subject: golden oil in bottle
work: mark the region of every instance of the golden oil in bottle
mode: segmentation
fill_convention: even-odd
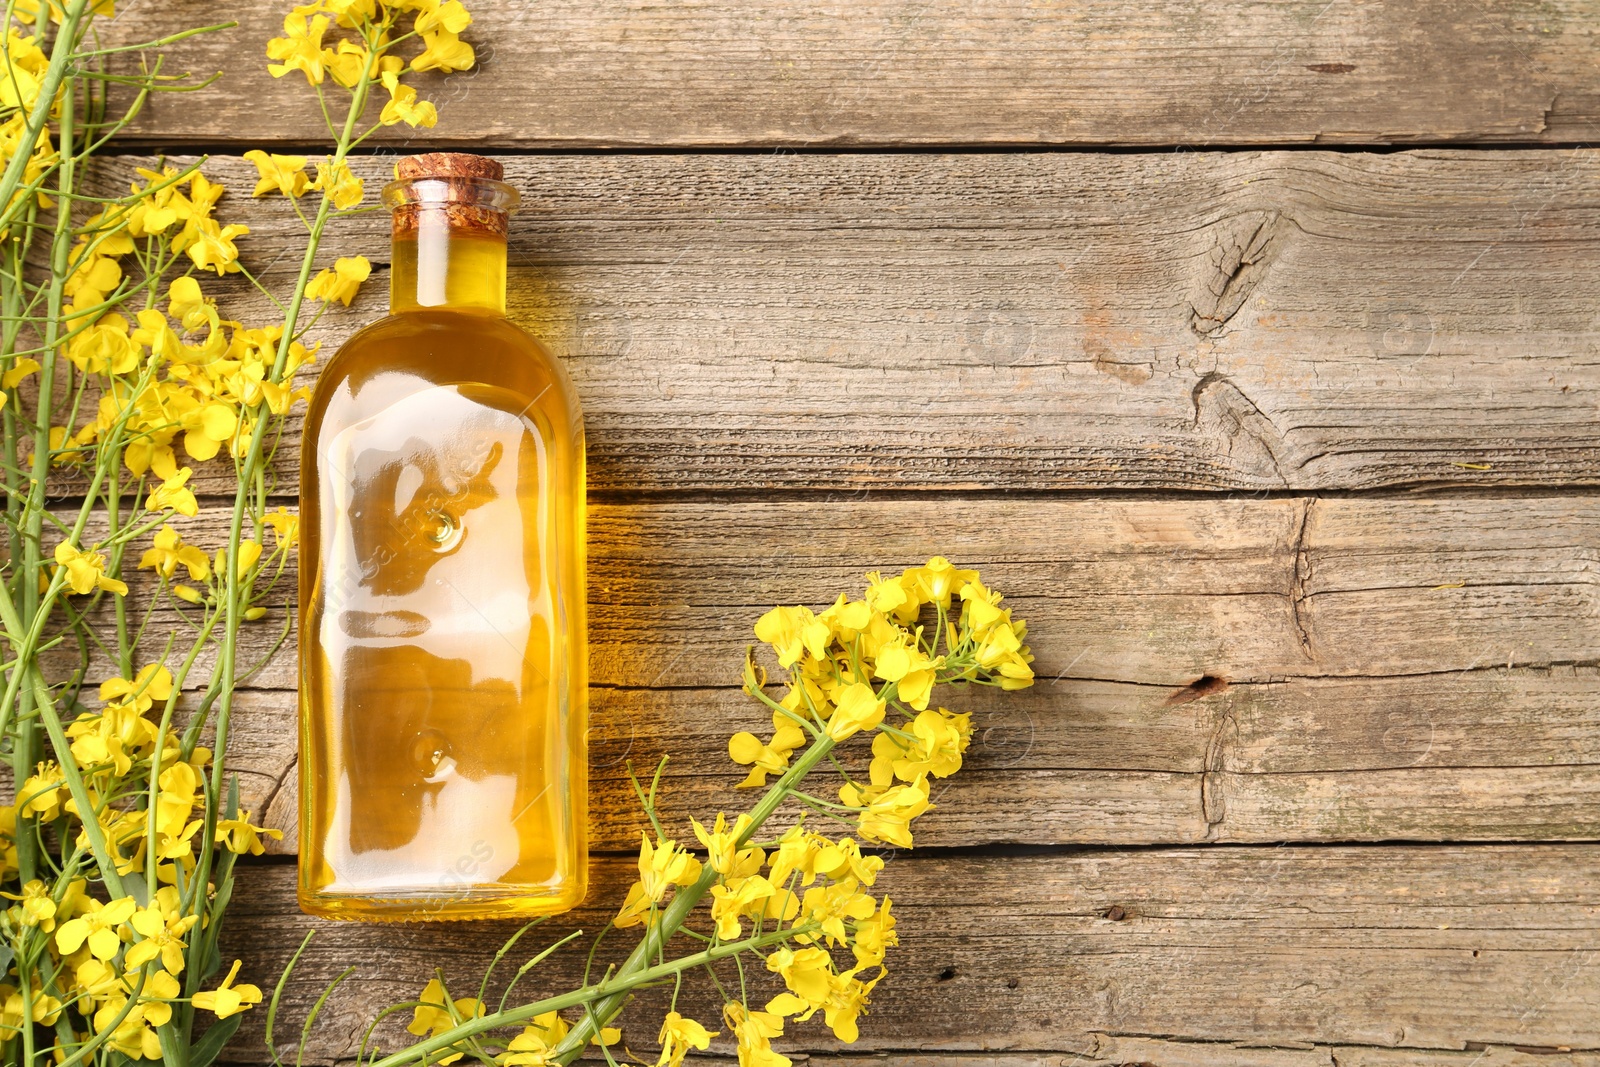
[[[580,410],[569,379],[547,350],[505,317],[506,227],[518,198],[494,161],[466,154],[440,153],[404,158],[383,197],[394,213],[390,315],[353,335],[321,372],[306,419],[301,480],[299,898],[303,910],[332,918],[411,920],[530,916],[568,910],[584,897],[586,873],[586,676],[584,538],[584,443]]]

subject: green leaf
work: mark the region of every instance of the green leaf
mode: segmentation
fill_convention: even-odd
[[[190,1067],[208,1067],[217,1057],[238,1029],[243,1019],[243,1012],[216,1021],[192,1047],[189,1061]]]
[[[220,921],[231,899],[234,883],[230,870],[223,875],[213,898],[210,909],[215,921]],[[231,864],[226,866],[231,868]]]
[[[202,981],[207,980],[219,973],[221,969],[221,955],[215,939],[208,937],[203,941],[204,956],[198,968]]]

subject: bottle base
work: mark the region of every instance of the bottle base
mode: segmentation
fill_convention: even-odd
[[[571,910],[581,903],[585,893],[584,885],[575,885],[553,890],[546,886],[512,887],[487,887],[445,895],[431,895],[407,892],[346,894],[300,891],[297,899],[302,912],[321,918],[342,921],[385,922],[424,922],[525,919],[560,914]]]

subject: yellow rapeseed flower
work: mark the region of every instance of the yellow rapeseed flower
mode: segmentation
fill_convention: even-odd
[[[838,1039],[847,1043],[855,1042],[859,1036],[857,1020],[859,1015],[865,1013],[873,989],[882,976],[882,972],[869,981],[861,981],[852,971],[838,976],[824,1009],[825,1020]]]
[[[360,205],[364,196],[364,182],[352,172],[347,162],[329,159],[317,165],[317,178],[309,188],[322,192],[331,199],[335,208],[342,211],[352,209]]]
[[[173,676],[166,666],[159,664],[149,664],[142,668],[132,681],[119,677],[109,678],[101,684],[98,690],[99,700],[108,703],[116,702],[131,705],[140,713],[147,711],[158,701],[166,701],[171,695],[174,685]]]
[[[267,513],[263,517],[264,523],[272,528],[279,546],[288,549],[294,548],[298,543],[299,525],[298,516],[290,513],[286,507],[280,506],[276,511]]]
[[[253,163],[258,172],[258,180],[252,194],[255,198],[275,194],[293,198],[303,195],[311,183],[311,178],[305,169],[307,162],[306,156],[272,154],[259,149],[246,152],[242,158]]]
[[[354,88],[360,80],[364,72],[372,70],[372,52],[350,40],[341,40],[335,50],[324,50],[323,57],[328,75],[338,84],[346,88]]]
[[[956,714],[942,708],[924,710],[907,726],[902,728],[902,734],[909,734],[910,738],[882,733],[873,739],[874,763],[882,762],[893,776],[905,782],[914,782],[920,775],[929,774],[937,778],[945,778],[959,770],[971,737],[970,714]]]
[[[138,565],[139,569],[153,568],[163,579],[171,579],[179,566],[186,567],[191,580],[204,581],[210,574],[209,558],[199,548],[183,543],[178,533],[169,525],[163,525],[153,538],[153,547],[145,551]]]
[[[239,252],[234,242],[239,237],[250,233],[249,227],[241,224],[230,224],[222,227],[213,219],[190,220],[195,227],[194,240],[183,249],[195,265],[202,270],[214,270],[219,276],[239,270],[238,261]]]
[[[719,874],[727,878],[734,870],[738,859],[742,855],[736,847],[737,840],[749,827],[752,818],[747,814],[741,814],[730,828],[727,823],[726,815],[719,812],[710,830],[691,816],[691,827],[696,837],[708,853],[707,863]],[[758,852],[758,849],[746,849],[743,853]]]
[[[901,640],[884,646],[878,651],[873,673],[881,680],[898,683],[896,689],[898,698],[914,709],[922,710],[927,707],[937,670],[943,663],[943,656],[933,660],[914,642]]]
[[[32,1000],[32,1021],[46,1026],[53,1025],[59,1016],[63,1006],[59,998],[36,991]],[[3,1011],[6,1026],[15,1031],[22,1021],[23,999],[20,993],[14,991],[6,996]]]
[[[711,1038],[721,1032],[710,1032],[698,1022],[684,1017],[676,1011],[669,1011],[665,1017],[658,1039],[662,1046],[656,1067],[680,1067],[690,1049],[705,1050],[709,1048]]]
[[[17,795],[17,810],[32,815],[44,822],[49,822],[58,817],[66,788],[64,773],[55,761],[45,761],[37,764],[35,773],[25,781]]]
[[[967,582],[978,579],[978,571],[958,569],[945,557],[931,557],[923,567],[909,569],[902,574],[904,579],[915,584],[924,601],[937,603],[946,608],[950,606],[951,598],[960,592]]]
[[[276,61],[267,68],[274,78],[282,77],[295,70],[303,71],[310,85],[320,85],[324,79],[327,52],[322,45],[322,38],[328,27],[330,19],[323,15],[310,16],[304,9],[296,9],[285,17],[283,25],[285,37],[271,39],[267,46],[267,58]]]
[[[101,553],[81,551],[69,542],[64,541],[57,544],[54,550],[54,558],[58,566],[58,571],[65,571],[67,578],[67,587],[74,593],[80,595],[88,594],[97,588],[109,591],[117,595],[126,595],[128,590],[125,583],[104,574],[105,558]]]
[[[844,688],[835,698],[835,707],[827,722],[826,734],[836,742],[845,740],[862,730],[876,728],[883,720],[886,704],[879,698],[870,685],[857,681]]]
[[[186,331],[194,331],[210,322],[211,302],[205,298],[197,280],[191,276],[185,275],[173,279],[168,288],[169,305],[166,313],[172,318],[178,320]]]
[[[140,346],[131,340],[129,322],[121,315],[111,314],[103,317],[93,325],[85,328],[70,341],[67,347],[67,356],[79,370],[89,374],[102,375],[117,375],[126,374],[138,366],[141,354]]]
[[[440,979],[431,979],[419,998],[419,1004],[414,1010],[412,1021],[407,1026],[407,1031],[418,1036],[436,1036],[453,1028],[459,1019],[475,1018],[484,1014],[484,1004],[475,998],[449,999],[448,992]],[[462,1053],[453,1053],[431,1060],[436,1064],[447,1065],[462,1059]]]
[[[104,961],[112,960],[122,945],[121,927],[135,912],[137,905],[134,897],[127,896],[108,903],[102,903],[91,898],[85,901],[83,913],[61,924],[55,932],[55,943],[62,954],[70,955],[86,944],[94,958]]]
[[[891,899],[885,896],[876,912],[866,920],[856,923],[851,947],[859,968],[880,966],[885,958],[887,949],[898,945],[898,936],[895,930],[896,920],[891,914]]]
[[[874,884],[877,875],[885,865],[881,856],[862,854],[859,846],[852,838],[844,837],[835,842],[826,843],[816,852],[812,868],[819,874],[836,881],[842,881],[849,878],[869,886]]]
[[[690,885],[699,878],[702,869],[699,860],[671,840],[659,838],[654,845],[646,834],[641,833],[641,847],[637,866],[640,876],[630,889],[613,924],[620,928],[637,925],[645,921],[653,906],[659,905],[672,887]]]
[[[276,840],[282,840],[282,831],[251,825],[249,811],[243,811],[236,818],[220,819],[217,824],[215,841],[225,845],[229,851],[240,854],[263,855],[265,848],[260,839],[263,835]]]
[[[242,960],[235,960],[227,976],[216,990],[195,993],[191,1002],[196,1009],[212,1011],[220,1020],[239,1013],[262,1001],[262,992],[258,987],[250,984],[233,985],[242,965]]]
[[[570,1024],[553,1010],[534,1017],[508,1044],[506,1052],[495,1058],[496,1062],[507,1067],[557,1067],[559,1062],[554,1055],[554,1050],[570,1031]],[[613,1045],[620,1041],[621,1033],[617,1028],[605,1027],[591,1040],[594,1045]]]
[[[817,923],[831,945],[847,941],[846,920],[863,921],[874,913],[876,905],[872,897],[861,892],[855,879],[847,878],[840,882],[814,886],[806,891],[801,901],[800,912],[805,921]],[[798,938],[802,941],[815,940],[811,935]]]
[[[472,17],[460,0],[424,0],[415,4],[418,10],[414,26],[415,31],[419,33],[428,33],[442,29],[458,35],[472,23]]]
[[[747,1009],[741,1002],[733,1001],[724,1004],[724,1021],[736,1040],[739,1067],[790,1067],[792,1060],[771,1049],[770,1041],[783,1035],[784,1018],[774,1013]]]
[[[1017,627],[1007,621],[994,626],[983,640],[977,652],[978,666],[998,672],[1002,689],[1021,689],[1033,684],[1034,675],[1030,665],[1033,659],[1032,654],[1022,642],[1023,633]]]
[[[386,71],[381,76],[382,85],[388,90],[391,99],[384,104],[379,120],[383,125],[390,126],[403,122],[412,127],[430,128],[436,125],[438,116],[436,107],[432,102],[419,100],[416,89],[399,81],[398,72]]]
[[[306,6],[305,10],[311,10],[318,7],[335,17],[336,23],[342,27],[355,29],[364,21],[371,21],[376,17],[378,10],[378,0],[320,0],[320,3],[313,3]]]
[[[33,879],[21,887],[21,893],[15,894],[0,892],[0,896],[19,902],[19,906],[9,910],[18,917],[23,926],[36,927],[46,933],[54,931],[57,908],[51,893],[51,887],[39,879]]]
[[[193,517],[198,513],[198,504],[193,492],[186,486],[192,474],[192,469],[184,466],[164,479],[161,485],[151,490],[146,502],[146,511],[161,511],[169,509],[186,516]]]
[[[879,572],[871,572],[866,576],[869,584],[865,596],[866,602],[875,610],[891,616],[900,623],[907,624],[915,621],[923,603],[917,594],[917,583],[903,575],[884,580]]]
[[[162,770],[158,783],[159,788],[156,811],[158,831],[170,837],[180,837],[187,827],[196,802],[200,784],[200,775],[192,763],[178,761]]]
[[[371,262],[363,256],[337,258],[333,269],[322,269],[308,286],[306,292],[307,298],[329,302],[336,300],[348,307],[356,295],[362,282],[367,280],[371,272]]]
[[[711,915],[716,927],[717,934],[724,942],[737,940],[741,935],[741,916],[765,912],[765,901],[777,891],[765,877],[753,875],[739,880],[736,886],[719,883],[711,887],[712,901]]]
[[[458,34],[442,24],[435,29],[421,33],[425,50],[412,60],[412,69],[419,71],[437,70],[446,73],[468,69],[474,65],[475,55],[473,47],[459,38]]]
[[[859,816],[858,823],[861,835],[866,839],[883,842],[898,847],[911,848],[914,842],[909,827],[910,821],[930,809],[928,780],[923,776],[913,783],[891,787],[869,803]]]
[[[806,1006],[813,1009],[821,1006],[830,995],[833,961],[827,950],[819,947],[807,947],[796,950],[784,946],[767,957],[767,970],[781,975],[790,993]],[[779,1010],[769,1001],[768,1010]],[[779,1011],[783,1015],[794,1014],[794,1011]],[[780,1006],[788,1006],[788,1001],[781,1001]]]
[[[252,540],[242,540],[239,544],[239,553],[236,573],[239,578],[244,578],[260,559],[263,550],[260,543]],[[227,554],[225,548],[217,550],[213,563],[214,570],[220,575],[226,574],[226,562]]]
[[[214,458],[223,444],[231,441],[238,426],[238,418],[235,408],[229,404],[217,400],[198,404],[182,414],[178,421],[184,432],[184,450],[191,458],[201,462]]]
[[[153,901],[150,905],[135,912],[129,921],[134,930],[140,934],[142,939],[128,948],[124,958],[124,966],[130,969],[143,966],[147,962],[159,959],[166,972],[175,976],[181,973],[185,965],[184,951],[186,944],[183,939],[200,918],[195,914],[182,915],[176,909],[164,910],[159,901]]]
[[[777,847],[771,852],[769,862],[769,877],[773,884],[781,887],[788,884],[792,875],[799,873],[802,884],[810,884],[816,877],[815,863],[820,851],[828,844],[827,839],[797,824],[789,828],[779,839]]]
[[[805,736],[799,727],[786,721],[776,727],[771,742],[764,744],[753,734],[742,731],[731,736],[729,743],[729,755],[734,762],[751,768],[750,772],[737,788],[757,788],[765,785],[768,774],[781,773],[788,766],[790,754],[805,742]]]
[[[770,609],[755,624],[754,632],[758,639],[770,645],[778,657],[780,666],[787,668],[795,664],[805,652],[818,660],[826,658],[827,646],[832,634],[828,625],[817,618],[810,609],[802,606],[786,607],[781,606]]]

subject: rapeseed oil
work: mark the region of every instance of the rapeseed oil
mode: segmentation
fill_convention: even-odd
[[[390,315],[353,335],[321,372],[306,420],[301,479],[300,688],[301,719],[299,897],[305,911],[333,918],[407,920],[529,916],[565,911],[583,899],[586,873],[586,677],[584,535],[584,442],[580,409],[569,379],[547,349],[505,317],[506,219],[518,200],[494,161],[465,154],[431,154],[402,160],[383,196],[394,212]]]

